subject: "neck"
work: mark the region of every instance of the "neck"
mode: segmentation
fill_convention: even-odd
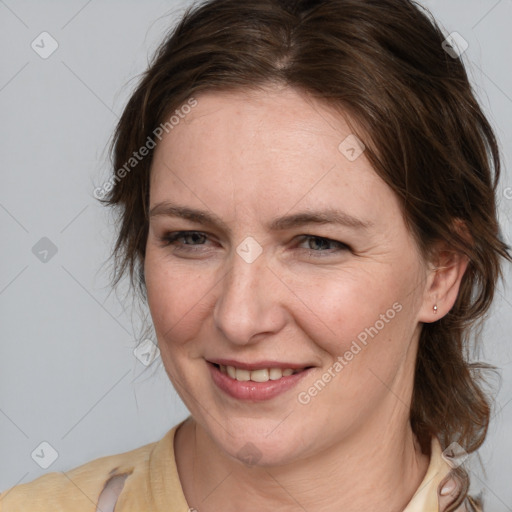
[[[194,420],[190,419],[178,430],[176,443],[177,449],[176,456],[183,487],[189,506],[203,512],[222,510],[226,512],[243,510],[247,512],[276,509],[283,511],[312,510],[354,512],[365,510],[378,510],[382,512],[403,510],[419,486],[427,470],[429,457],[421,453],[409,423],[404,421],[403,428],[396,428],[396,422],[383,423],[375,422],[326,450],[312,457],[281,466],[265,467],[248,467],[222,453],[210,437]],[[194,457],[177,455],[179,450],[183,454],[194,453]],[[380,425],[390,425],[386,429]]]

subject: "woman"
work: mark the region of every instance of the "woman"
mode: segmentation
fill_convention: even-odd
[[[482,506],[468,495],[468,477],[462,462],[484,442],[489,421],[489,401],[474,370],[485,366],[468,363],[464,355],[475,323],[490,307],[503,258],[511,259],[496,220],[495,190],[500,170],[499,150],[492,130],[473,95],[453,37],[449,42],[432,19],[409,0],[360,1],[210,0],[189,11],[164,43],[130,100],[119,123],[113,144],[114,170],[110,186],[95,195],[120,211],[114,284],[127,272],[148,304],[166,372],[192,415],[159,441],[122,454],[97,459],[64,474],[52,473],[0,494],[0,510],[147,511],[354,511],[366,510],[419,512],[477,510]]]

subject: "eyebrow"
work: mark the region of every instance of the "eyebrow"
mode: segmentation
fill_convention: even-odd
[[[365,230],[375,225],[371,221],[358,218],[341,211],[333,209],[325,209],[317,211],[305,211],[288,215],[274,219],[267,226],[270,231],[281,231],[298,227],[310,224],[324,225],[329,224],[336,224],[357,229],[361,229]],[[184,219],[200,224],[221,228],[231,234],[231,230],[223,220],[213,213],[202,210],[181,206],[165,201],[154,205],[149,212],[149,217],[163,216],[176,217]]]

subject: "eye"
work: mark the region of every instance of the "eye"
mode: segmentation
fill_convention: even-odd
[[[205,242],[208,241],[208,236],[204,233],[197,231],[178,231],[176,232],[167,232],[162,237],[158,237],[163,247],[175,246],[177,250],[184,251],[195,251],[202,250],[200,246],[205,246]]]
[[[326,255],[340,252],[350,250],[350,247],[343,243],[338,241],[323,237],[312,235],[302,235],[299,237],[301,240],[300,244],[306,243],[305,250],[310,254],[316,256],[320,253],[327,253]]]
[[[207,234],[199,231],[178,231],[174,232],[167,232],[158,238],[162,247],[168,247],[173,246],[175,252],[190,253],[194,253],[205,252],[211,249],[212,241]],[[342,242],[323,237],[312,235],[300,235],[298,248],[307,252],[308,256],[319,257],[327,256],[350,250],[350,247]]]

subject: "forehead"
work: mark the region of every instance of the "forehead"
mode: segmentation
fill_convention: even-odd
[[[296,152],[303,154],[314,144],[318,148],[319,158],[324,147],[329,152],[336,148],[341,140],[351,133],[345,117],[338,112],[308,95],[290,87],[274,87],[263,89],[204,93],[197,97],[197,105],[175,125],[165,139],[176,147],[190,142],[189,138],[194,135],[197,149],[207,149],[211,151],[218,147],[222,147],[224,155],[229,148],[238,153],[243,148],[246,162],[249,157],[258,160],[274,157],[275,151]],[[194,157],[205,156],[194,152]],[[266,151],[259,151],[263,145]],[[212,156],[218,156],[214,150]],[[251,151],[253,147],[258,151]]]
[[[216,210],[229,207],[231,211],[245,209],[263,214],[266,210],[278,214],[299,206],[303,209],[317,207],[319,203],[324,206],[335,207],[341,204],[353,215],[383,216],[381,210],[397,204],[391,189],[378,177],[363,153],[354,159],[362,148],[354,147],[352,153],[346,151],[357,142],[346,119],[337,111],[294,89],[287,88],[256,91],[229,92],[209,92],[196,96],[197,105],[166,134],[156,148],[151,174],[151,203],[178,198]]]

